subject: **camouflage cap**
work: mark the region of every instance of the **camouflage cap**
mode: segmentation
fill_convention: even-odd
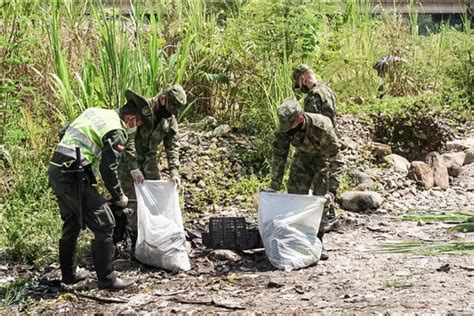
[[[293,124],[298,116],[302,111],[299,102],[295,99],[289,98],[284,100],[281,106],[277,109],[279,121],[279,125],[277,130],[280,132],[286,132],[292,129]]]
[[[138,108],[139,112],[143,115],[147,116],[151,114],[152,112],[150,103],[148,99],[144,97],[140,96],[134,92],[130,90],[126,90],[125,95],[127,101],[131,100],[135,103]]]
[[[306,64],[300,64],[298,67],[297,66],[293,72],[294,88],[294,89],[298,88],[298,81],[300,77],[306,70],[310,69],[310,67]]]
[[[186,104],[187,100],[187,97],[185,92],[181,85],[177,84],[171,87],[166,93],[167,97],[166,108],[168,111],[174,115],[177,115],[179,107]]]

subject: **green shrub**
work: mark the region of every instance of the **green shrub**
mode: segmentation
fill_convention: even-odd
[[[15,176],[17,179],[11,188],[1,196],[0,201],[0,237],[0,247],[2,255],[15,260],[31,263],[49,262],[56,257],[56,245],[60,235],[61,222],[55,198],[48,186],[47,171],[45,164],[42,160],[30,153],[15,153],[14,158],[16,166]]]

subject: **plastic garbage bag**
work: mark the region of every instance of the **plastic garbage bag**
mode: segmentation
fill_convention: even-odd
[[[135,185],[135,190],[137,199],[138,233],[135,249],[135,255],[136,259],[143,263],[171,271],[184,270],[189,270],[191,267],[185,244],[185,236],[181,212],[179,204],[179,196],[175,184],[167,181],[154,181],[148,180],[140,185]]]
[[[322,245],[317,236],[325,202],[325,197],[292,194],[288,194],[267,192],[260,192],[259,197],[258,225],[267,256],[273,266],[286,271],[307,267],[316,263],[319,261],[322,249]]]

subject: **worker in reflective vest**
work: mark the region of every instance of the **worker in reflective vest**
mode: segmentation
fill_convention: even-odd
[[[133,100],[127,100],[126,104],[117,111],[97,108],[88,108],[67,127],[52,156],[48,170],[49,183],[57,198],[61,216],[63,222],[62,235],[59,245],[59,259],[63,283],[70,284],[76,283],[86,278],[88,273],[77,268],[76,257],[76,251],[77,239],[82,228],[88,227],[94,234],[94,239],[91,244],[92,256],[96,273],[98,278],[98,288],[121,289],[131,285],[134,281],[119,278],[113,269],[112,262],[114,253],[113,234],[115,223],[113,214],[105,199],[100,195],[96,187],[95,174],[100,173],[101,177],[115,204],[121,207],[126,207],[128,203],[128,198],[123,192],[117,174],[117,168],[121,154],[125,149],[129,133],[133,134],[138,126],[142,123],[141,110]]]

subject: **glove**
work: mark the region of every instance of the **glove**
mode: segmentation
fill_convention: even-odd
[[[135,184],[142,184],[144,181],[144,177],[141,171],[137,168],[130,171],[130,173],[133,179]]]
[[[334,194],[330,193],[332,192],[327,192],[324,196],[326,199],[326,203],[324,204],[329,205],[330,205],[334,204],[334,200],[335,198]]]
[[[181,180],[180,180],[179,176],[173,176],[170,178],[170,182],[173,182],[177,187],[178,188],[179,188],[181,184]]]
[[[116,205],[121,208],[125,208],[128,204],[128,197],[126,195],[122,195],[119,200],[114,202],[115,204]]]

